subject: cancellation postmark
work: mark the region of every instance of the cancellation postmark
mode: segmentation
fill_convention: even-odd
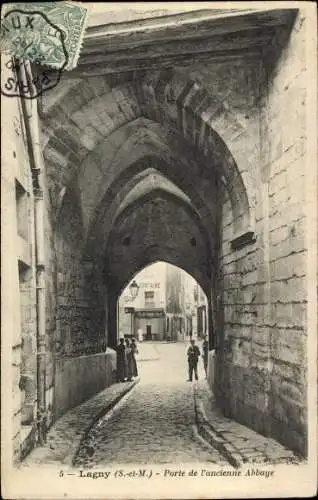
[[[71,70],[76,67],[80,51],[87,18],[87,9],[80,5],[66,2],[50,2],[46,3],[17,3],[8,5],[2,16],[0,46],[2,52],[12,58],[5,69],[12,73],[3,78],[1,84],[1,91],[4,95],[11,96],[19,95],[28,98],[34,98],[54,86],[59,82],[62,72],[66,70]],[[37,64],[37,74],[33,81],[21,84],[17,70],[29,62]]]

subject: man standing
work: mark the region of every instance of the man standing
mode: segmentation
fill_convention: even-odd
[[[195,345],[195,341],[196,340],[192,339],[190,341],[190,345],[187,351],[188,363],[189,377],[188,381],[192,381],[193,371],[194,371],[195,376],[195,380],[198,380],[198,376],[197,369],[198,359],[200,355],[199,347]]]
[[[205,335],[203,339],[202,348],[202,353],[204,368],[206,376],[207,379],[207,375],[208,357],[209,346],[208,343],[207,336]]]

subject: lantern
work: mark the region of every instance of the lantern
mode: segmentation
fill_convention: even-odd
[[[136,298],[138,294],[139,290],[139,287],[135,280],[130,284],[129,288],[132,298]]]

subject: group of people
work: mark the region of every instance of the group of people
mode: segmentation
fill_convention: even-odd
[[[138,372],[136,358],[136,354],[138,354],[138,349],[135,338],[129,339],[120,338],[119,343],[117,346],[117,381],[119,382],[132,381],[133,378],[138,376]],[[198,360],[201,355],[199,347],[195,344],[195,340],[191,338],[190,345],[187,350],[188,366],[188,372],[189,376],[188,381],[192,381],[194,372],[195,380],[198,380]],[[202,354],[204,369],[207,378],[208,357],[209,347],[207,338],[205,335],[202,345]]]
[[[136,361],[135,355],[138,354],[138,350],[135,338],[129,339],[120,338],[119,343],[116,350],[117,352],[117,381],[119,382],[132,381],[133,378],[138,376],[137,362]]]
[[[187,350],[188,366],[188,370],[189,376],[188,381],[192,382],[193,374],[194,372],[195,380],[198,380],[198,373],[197,369],[198,365],[198,361],[201,354],[199,347],[195,344],[195,340],[191,338],[190,345]],[[207,378],[208,357],[209,347],[206,335],[203,340],[202,347],[202,354],[204,369]]]

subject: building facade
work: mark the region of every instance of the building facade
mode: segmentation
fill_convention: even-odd
[[[158,262],[142,270],[127,286],[122,293],[118,302],[118,336],[134,336],[142,340],[164,340],[171,341],[186,340],[196,330],[197,318],[202,316],[202,311],[206,309],[206,298],[201,288],[192,277],[178,267],[170,265],[164,262]],[[132,284],[136,285],[131,289]]]
[[[7,152],[2,161],[2,202],[3,206],[2,231],[2,279],[7,285],[2,296],[2,311],[10,311],[10,318],[4,316],[3,326],[8,336],[3,336],[3,342],[8,348],[8,355],[11,360],[11,377],[7,378],[7,387],[12,389],[12,402],[10,420],[12,422],[13,460],[23,457],[33,443],[37,429],[38,403],[41,397],[37,376],[40,366],[37,351],[39,341],[37,327],[37,320],[39,313],[36,293],[42,262],[36,261],[36,244],[35,229],[36,203],[41,204],[43,195],[37,188],[36,179],[29,156],[27,130],[23,115],[23,103],[16,99],[2,101],[2,142],[6,144]],[[41,389],[50,394],[49,380]],[[48,407],[50,401],[48,396]]]
[[[118,330],[119,336],[134,336],[141,340],[163,340],[165,337],[165,306],[166,302],[165,295],[166,263],[162,262],[157,262],[141,271],[127,286],[123,291],[118,301]],[[133,282],[136,286],[136,297],[133,296],[130,289]]]
[[[174,266],[168,266],[166,272],[166,311],[167,321],[166,325],[167,333],[167,338],[174,340],[187,340],[191,338],[202,338],[203,335],[208,333],[207,312],[207,299],[200,285],[189,274]]]

